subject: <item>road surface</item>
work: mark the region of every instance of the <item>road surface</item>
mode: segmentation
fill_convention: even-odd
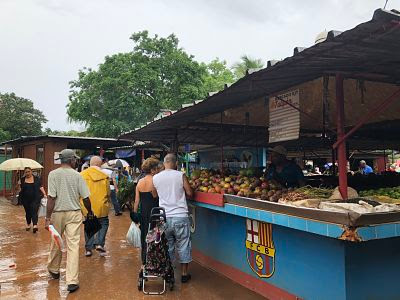
[[[65,276],[65,256],[63,260],[60,280],[51,279],[46,269],[46,265],[50,239],[48,231],[44,230],[44,219],[39,219],[39,232],[35,234],[25,231],[24,211],[22,206],[14,206],[6,199],[0,197],[0,299],[28,299],[37,300],[48,299],[52,300],[61,299],[77,299],[81,300],[90,299],[98,300],[105,299],[158,299],[213,300],[226,299],[255,300],[263,298],[230,280],[195,263],[191,264],[190,271],[193,280],[188,284],[177,283],[174,291],[168,291],[164,296],[146,296],[137,290],[136,280],[140,264],[140,251],[131,247],[125,242],[125,236],[130,224],[128,212],[118,218],[110,213],[110,226],[107,236],[106,246],[107,252],[106,256],[102,257],[95,253],[90,258],[84,257],[83,234],[81,240],[80,273],[80,289],[71,295],[66,291]],[[175,274],[176,278],[180,279],[179,274]]]

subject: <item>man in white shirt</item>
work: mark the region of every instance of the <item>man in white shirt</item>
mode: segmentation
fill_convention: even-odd
[[[63,149],[60,153],[61,166],[48,174],[48,194],[47,211],[45,224],[45,228],[48,229],[51,223],[59,234],[65,236],[67,244],[66,278],[67,290],[72,293],[79,289],[79,251],[82,216],[80,201],[81,198],[85,207],[89,214],[93,214],[89,197],[90,193],[84,178],[74,170],[78,158],[72,149]],[[56,243],[52,239],[48,263],[48,270],[51,276],[55,279],[59,279],[62,256],[61,250],[57,247]]]
[[[153,196],[159,196],[159,205],[165,209],[167,220],[167,225],[166,236],[168,240],[169,254],[172,261],[174,261],[176,251],[180,264],[181,262],[182,272],[181,282],[186,283],[192,278],[188,271],[188,265],[192,260],[191,251],[190,222],[186,197],[193,197],[193,192],[187,178],[184,173],[176,170],[177,166],[177,160],[175,154],[168,154],[164,159],[164,164],[165,170],[159,173],[153,177],[153,182],[155,189]]]

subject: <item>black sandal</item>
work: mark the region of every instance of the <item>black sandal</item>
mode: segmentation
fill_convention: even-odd
[[[181,280],[182,283],[186,283],[191,280],[191,275],[189,274],[185,275],[182,275]]]

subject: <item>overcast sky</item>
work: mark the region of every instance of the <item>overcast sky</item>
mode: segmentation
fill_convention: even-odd
[[[314,42],[316,35],[323,30],[346,30],[371,19],[375,9],[384,7],[385,0],[284,0],[278,1],[262,0],[163,0],[141,1],[125,0],[0,0],[0,92],[14,92],[19,96],[31,99],[37,108],[43,111],[49,121],[45,126],[58,130],[81,129],[77,124],[68,124],[66,110],[69,91],[69,81],[77,78],[77,71],[85,66],[94,68],[103,61],[104,56],[120,52],[129,52],[133,45],[130,39],[131,33],[146,29],[152,34],[164,36],[175,33],[179,39],[182,47],[199,61],[207,62],[216,57],[227,60],[231,66],[243,53],[262,60],[281,59],[291,55],[295,46],[311,46]],[[400,9],[400,0],[389,0],[387,9],[396,8]]]

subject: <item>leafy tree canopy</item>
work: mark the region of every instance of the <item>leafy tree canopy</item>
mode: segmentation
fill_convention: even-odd
[[[78,72],[78,79],[70,82],[70,91],[68,108],[67,112],[70,120],[84,123],[87,129],[86,134],[90,135],[108,137],[116,137],[121,133],[135,128],[147,122],[156,116],[161,109],[167,109],[174,110],[180,108],[182,104],[205,98],[207,93],[222,90],[225,84],[228,84],[245,75],[247,69],[261,67],[264,63],[259,59],[254,59],[244,56],[231,69],[227,67],[226,61],[216,58],[209,63],[197,63],[192,56],[179,47],[178,38],[173,34],[167,37],[150,36],[146,30],[132,35],[133,47],[132,51],[127,53],[120,53],[106,57],[96,70],[84,68]]]
[[[4,141],[5,140],[18,138],[21,136],[40,135],[42,132],[42,125],[47,122],[47,120],[42,112],[34,107],[33,103],[31,100],[16,96],[14,93],[10,93],[0,94],[0,140]]]
[[[86,132],[82,132],[74,130],[65,131],[53,130],[49,129],[51,128],[46,128],[43,132],[43,134],[48,135],[65,136],[82,137],[88,136]]]
[[[183,49],[178,47],[178,40],[173,34],[165,38],[156,36],[150,37],[147,31],[134,33],[131,38],[134,44],[133,52],[121,53],[106,57],[104,62],[99,66],[98,70],[84,69],[80,71],[78,79],[70,83],[71,90],[68,107],[68,115],[71,120],[83,122],[86,126],[88,133],[98,136],[116,136],[123,132],[134,128],[146,122],[157,114],[162,109],[177,109],[182,104],[191,100],[203,98],[206,94],[203,83],[207,71],[205,67],[194,60],[193,56],[187,54]]]
[[[217,58],[213,60],[208,64],[202,64],[206,67],[207,72],[204,79],[204,89],[208,92],[220,91],[224,88],[225,84],[234,83],[234,75],[232,71],[227,67],[227,62],[224,60],[220,60]]]
[[[256,69],[261,68],[265,65],[261,59],[254,59],[247,55],[243,55],[240,59],[240,61],[235,63],[232,67],[235,77],[235,79],[239,79],[245,76],[248,69]]]

